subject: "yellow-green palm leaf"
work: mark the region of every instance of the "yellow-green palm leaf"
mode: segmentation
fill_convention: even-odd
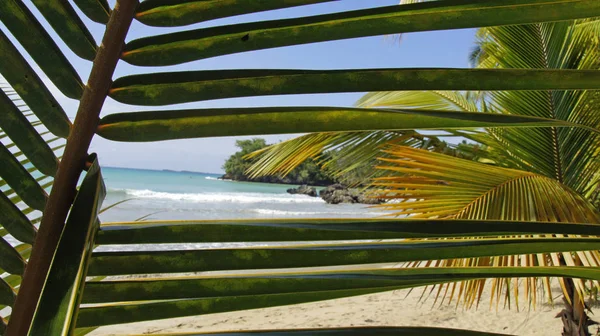
[[[430,218],[539,221],[546,222],[582,222],[595,223],[600,219],[600,215],[588,200],[556,180],[534,173],[524,171],[491,166],[471,161],[402,146],[391,146],[386,151],[389,155],[377,168],[388,172],[386,177],[377,178],[373,184],[378,188],[376,196],[389,199],[382,207],[392,211],[394,216],[407,216],[411,218]],[[598,267],[600,263],[600,253],[595,251],[573,253],[528,255],[520,256],[446,260],[425,264],[430,267],[451,266],[513,266],[582,265]],[[483,282],[461,284],[464,300],[470,305],[480,296]],[[535,280],[531,279],[524,283],[526,290],[536,287]],[[493,292],[501,291],[502,282],[495,281]],[[583,282],[576,283],[583,295],[586,287]],[[547,279],[545,279],[547,294],[551,295]],[[412,266],[421,266],[421,263],[413,263]],[[599,286],[596,281],[591,286]]]

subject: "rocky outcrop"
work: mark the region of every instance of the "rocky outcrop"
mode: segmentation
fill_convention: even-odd
[[[297,188],[290,188],[286,191],[290,194],[302,194],[307,195],[313,197],[317,197],[317,192],[315,188],[314,187],[310,187],[307,185],[302,185]]]
[[[319,196],[329,204],[352,203],[356,203],[354,196],[349,189],[344,186],[340,184],[333,184],[319,191]]]
[[[380,198],[376,198],[371,196],[369,196],[364,193],[359,193],[359,194],[356,200],[357,200],[357,203],[366,204],[380,204],[385,203],[385,200]]]
[[[385,202],[381,199],[370,197],[363,192],[357,189],[350,189],[340,184],[333,184],[319,191],[319,196],[329,204],[351,203],[372,204],[379,204]]]

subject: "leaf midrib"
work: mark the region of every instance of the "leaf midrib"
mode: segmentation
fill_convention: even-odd
[[[560,144],[558,140],[558,136],[556,127],[550,127],[553,157],[554,164],[555,178],[562,184],[564,180],[562,162],[560,154]],[[539,39],[543,54],[543,58],[542,60],[544,68],[550,69],[549,62],[548,44],[542,33],[541,26],[543,24],[534,24],[535,30]],[[557,120],[556,106],[553,93],[550,91],[545,91],[549,106],[550,118]]]

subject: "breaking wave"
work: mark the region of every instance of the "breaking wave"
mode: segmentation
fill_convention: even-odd
[[[135,189],[111,189],[110,192],[119,193],[125,193],[127,197],[153,199],[158,199],[182,201],[201,203],[228,202],[233,203],[325,203],[321,198],[311,197],[303,195],[293,195],[285,193],[276,194],[256,193],[242,193],[238,192],[232,193],[179,193],[161,192],[145,189],[141,190]]]

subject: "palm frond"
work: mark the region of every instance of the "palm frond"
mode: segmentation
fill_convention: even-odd
[[[376,157],[382,155],[381,151],[382,145],[389,143],[400,144],[416,148],[427,149],[459,156],[462,152],[433,135],[425,135],[415,131],[373,131],[369,132],[328,132],[307,134],[266,148],[249,155],[249,158],[258,158],[249,169],[249,173],[253,177],[278,174],[285,175],[309,158],[315,158],[320,165],[334,177],[347,184],[359,184],[364,183],[379,174],[378,170],[370,169],[376,162]],[[400,107],[404,109],[476,112],[477,108],[469,98],[469,94],[449,91],[401,91],[399,92],[378,92],[366,94],[355,105],[361,108],[395,108]],[[360,173],[361,168],[364,172]]]
[[[479,35],[479,47],[486,56],[481,57],[477,66],[483,68],[526,68],[531,67],[561,69],[599,69],[600,45],[597,37],[598,19],[582,21],[538,24],[530,25],[481,28]],[[596,134],[580,129],[562,129],[552,128],[523,130],[490,128],[487,136],[479,137],[478,141],[504,152],[504,156],[512,159],[518,168],[553,178],[563,183],[579,193],[588,195],[598,186],[598,180],[595,174],[600,167],[595,150],[600,139]],[[597,107],[597,93],[592,91],[499,91],[484,94],[490,112],[516,115],[543,116],[559,120],[575,121],[588,125],[597,125],[600,121],[595,111]]]
[[[371,108],[393,108],[412,109],[435,110],[460,111],[469,112],[478,112],[479,110],[477,105],[473,98],[473,92],[441,91],[388,91],[386,92],[379,92],[367,93],[356,102],[356,107]]]
[[[588,200],[556,180],[545,176],[525,171],[491,166],[416,149],[399,146],[390,146],[386,151],[390,157],[381,159],[382,163],[376,168],[387,171],[388,176],[375,179],[374,186],[378,189],[374,196],[391,200],[386,204],[380,206],[388,210],[394,211],[393,215],[414,218],[435,218],[538,221],[547,222],[582,222],[595,223],[600,219],[600,215]],[[596,251],[581,253],[543,254],[493,258],[454,259],[425,263],[409,263],[410,266],[442,267],[517,266],[527,267],[537,265],[600,265],[600,254]],[[444,290],[445,295],[449,293],[451,299],[457,289],[464,296],[460,299],[470,306],[479,301],[484,282],[478,281],[451,285],[452,291]],[[506,283],[496,280],[493,284],[493,292],[499,292]],[[537,280],[529,279],[521,284],[527,288],[535,288]],[[583,298],[587,284],[578,281],[576,285]],[[548,279],[543,279],[546,297],[550,297]],[[592,282],[589,286],[598,287],[598,282]]]
[[[83,334],[101,325],[291,304],[458,281],[457,293],[472,305],[485,277],[497,278],[499,291],[510,276],[578,278],[577,290],[583,292],[585,280],[598,284],[598,224],[598,216],[584,196],[594,199],[597,143],[586,131],[599,129],[595,114],[597,96],[585,93],[599,88],[597,57],[586,41],[597,41],[597,27],[590,18],[600,16],[598,0],[524,0],[446,1],[371,8],[295,18],[213,26],[138,38],[127,36],[132,21],[159,26],[175,26],[267,10],[325,2],[320,0],[264,1],[149,0],[139,6],[137,1],[117,0],[112,10],[106,0],[74,0],[78,13],[68,1],[0,0],[0,48],[4,57],[0,72],[8,83],[0,102],[13,118],[0,117],[3,164],[0,168],[0,265],[5,273],[0,282],[0,303],[12,307],[11,318],[1,315],[0,326],[9,336],[31,334]],[[326,220],[138,222],[99,226],[96,217],[103,189],[97,161],[87,153],[94,133],[119,141],[144,141],[264,133],[302,133],[347,131],[351,133],[311,135],[280,146],[288,153],[282,158],[266,149],[265,170],[286,170],[304,157],[317,157],[327,169],[340,172],[363,169],[359,163],[372,163],[382,144],[404,145],[414,159],[397,158],[392,150],[382,155],[390,167],[397,163],[408,165],[380,183],[404,182],[398,194],[413,197],[419,189],[418,205],[435,193],[443,196],[434,217],[446,217],[459,204],[458,216],[481,216],[487,199],[502,195],[534,205],[551,196],[562,197],[566,206],[553,200],[537,214],[540,219],[575,220],[585,223],[556,223],[486,220],[386,221]],[[498,26],[508,27],[527,23],[531,29],[490,30],[480,36],[482,53],[475,60],[496,69],[253,69],[128,73],[113,81],[118,61],[145,66],[165,66],[236,53],[343,39],[418,31]],[[423,94],[388,94],[395,106],[405,105],[407,109],[316,107],[172,110],[110,114],[98,121],[103,103],[109,96],[125,104],[157,106],[226,98],[290,94],[399,90],[443,90],[423,100]],[[495,137],[477,148],[467,144],[449,146],[434,135],[420,135],[415,129],[469,129],[471,139],[482,139],[484,126]],[[185,240],[219,242],[268,241],[266,246],[225,247],[218,243],[201,249],[176,250],[160,244]],[[39,70],[66,96],[80,101],[73,125],[40,76]],[[157,250],[91,251],[96,244],[119,241],[131,244],[152,238]],[[518,50],[502,64],[496,57],[513,47],[510,40],[541,43],[530,50]],[[511,108],[518,109],[512,116],[499,105],[508,96],[488,96],[488,90],[516,90]],[[155,273],[149,281],[98,281],[109,275],[133,275]],[[98,47],[80,13],[99,24],[105,35]],[[232,271],[249,269],[253,271],[222,275],[213,273],[177,279],[176,272]],[[73,66],[94,59],[86,86]],[[381,262],[408,262],[408,268],[374,269],[363,265]],[[530,132],[496,131],[501,127],[546,127]],[[456,159],[451,155],[487,160],[489,166]],[[383,96],[372,95],[365,104],[385,106]],[[431,173],[425,166],[437,160],[445,170]],[[70,136],[59,168],[53,176],[66,137]],[[84,169],[89,170],[78,194],[75,188]],[[297,267],[328,266],[325,270],[296,270]],[[298,157],[288,152],[299,147],[307,151]],[[82,58],[72,62],[66,47]],[[462,266],[436,269],[416,265]],[[506,201],[507,209],[527,209]],[[299,236],[318,242],[309,245],[298,240]],[[464,195],[458,199],[440,186]],[[579,18],[581,27],[564,22]],[[526,134],[522,146],[511,145]],[[417,181],[409,189],[403,178]],[[519,170],[501,168],[506,165],[528,168]],[[526,281],[526,288],[535,288],[533,279]],[[131,302],[122,302],[124,288]],[[580,90],[569,95],[555,90]],[[365,236],[385,241],[364,242]],[[45,211],[36,234],[41,208]],[[515,158],[508,165],[502,155]],[[492,48],[496,40],[507,43]],[[165,235],[148,235],[157,230]],[[507,213],[520,218],[516,210]]]
[[[489,128],[484,132],[453,132],[483,145],[493,161],[504,166],[532,172],[559,180],[580,193],[593,198],[598,184],[597,172],[600,163],[595,152],[599,139],[596,134],[583,129],[561,129],[555,128],[533,129],[507,129]],[[599,69],[600,49],[598,39],[599,19],[587,19],[582,21],[480,28],[477,33],[478,43],[473,59],[479,68],[541,68],[564,69]],[[543,117],[574,122],[590,126],[598,124],[598,95],[597,91],[491,91],[478,93],[428,91],[424,92],[381,92],[369,93],[358,101],[358,105],[365,107],[428,108],[469,111]]]
[[[378,187],[378,196],[396,201],[381,206],[387,209],[397,211],[394,216],[406,215],[417,218],[446,218],[524,220],[556,222],[596,222],[600,217],[587,200],[554,179],[526,171],[502,168],[403,146],[390,145],[385,151],[388,155],[377,168],[386,171],[388,176],[376,179],[374,185]]]
[[[266,175],[286,175],[307,159],[311,158],[333,177],[349,184],[361,183],[368,179],[375,171],[369,168],[375,161],[381,146],[390,142],[402,144],[409,146],[426,147],[443,146],[443,143],[433,136],[424,136],[415,132],[388,131],[370,132],[329,132],[308,134],[270,146],[250,154],[248,158],[257,158],[249,170],[251,178]],[[367,166],[364,172],[358,171]]]
[[[2,273],[2,284],[14,292],[18,290],[31,250],[31,246],[37,233],[36,223],[40,220],[47,196],[47,191],[52,185],[58,162],[65,144],[65,139],[52,133],[46,127],[46,123],[55,130],[52,116],[43,113],[39,114],[45,121],[44,125],[20,95],[4,78],[0,77],[0,104],[3,110],[3,115],[0,119],[0,147],[3,159],[3,164],[0,170],[0,246],[0,273]],[[13,306],[13,300],[3,300],[0,306]],[[8,317],[4,314],[0,319]]]

